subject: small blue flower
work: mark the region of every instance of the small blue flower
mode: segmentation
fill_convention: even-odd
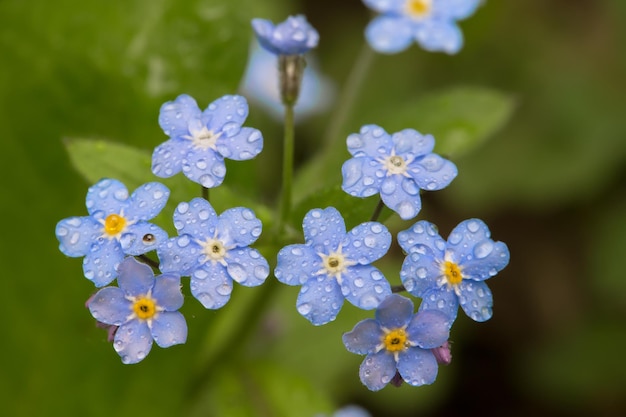
[[[390,135],[381,127],[374,125],[364,125],[358,134],[351,134],[347,139],[348,150],[353,157],[345,162],[342,168],[343,180],[342,189],[354,197],[367,197],[378,193],[386,206],[398,213],[403,220],[414,218],[421,208],[420,190],[439,190],[448,186],[457,174],[457,168],[453,163],[432,152],[434,145],[434,138],[430,135],[423,135],[412,129],[406,129]]]
[[[470,318],[479,322],[485,321],[492,317],[493,295],[484,281],[495,275],[508,264],[510,256],[507,246],[502,242],[494,242],[490,237],[490,231],[484,222],[478,219],[470,219],[462,222],[453,229],[446,242],[439,236],[436,226],[426,221],[420,221],[410,228],[398,234],[398,242],[407,253],[401,272],[401,278],[405,288],[412,294],[423,299],[420,309],[438,309],[446,313],[453,321],[456,317],[459,305]]]
[[[457,53],[463,47],[463,35],[456,22],[472,15],[480,4],[482,0],[363,0],[364,4],[382,15],[375,17],[367,27],[365,33],[366,38],[371,47],[378,52],[391,54],[400,52],[407,49],[414,40],[427,51],[440,52],[451,54]]]
[[[303,223],[305,244],[295,244],[286,246],[279,251],[275,275],[278,280],[289,285],[302,285],[296,304],[298,312],[315,325],[322,325],[335,319],[343,304],[344,297],[355,306],[366,310],[376,308],[381,301],[391,293],[390,285],[381,272],[370,264],[385,255],[390,246],[391,236],[386,227],[376,222],[362,223],[346,233],[345,223],[340,213],[333,206],[325,209],[313,209],[306,214]]]
[[[187,334],[187,324],[182,314],[177,311],[183,304],[183,296],[181,292],[180,276],[171,274],[155,277],[150,267],[129,256],[119,264],[118,287],[106,287],[99,290],[88,303],[91,314],[98,322],[118,327],[114,334],[113,345],[125,364],[137,363],[144,359],[150,351],[154,340],[160,347],[165,348],[186,342]]]
[[[385,387],[398,373],[407,384],[415,386],[434,383],[438,370],[437,360],[431,349],[437,348],[445,343],[449,337],[450,321],[446,314],[433,310],[422,310],[413,315],[413,301],[394,293],[381,302],[375,313],[375,319],[367,319],[357,323],[353,330],[343,335],[343,342],[348,351],[366,356],[360,367],[359,375],[362,383],[370,390],[377,391]]]
[[[311,26],[303,15],[296,16],[289,16],[287,20],[275,26],[270,20],[256,18],[252,20],[252,26],[256,36],[261,46],[268,51],[277,55],[301,55],[316,47],[319,41],[319,33]]]
[[[160,108],[159,123],[162,129],[171,139],[161,144],[154,150],[152,158],[152,172],[157,176],[164,178],[170,177],[181,171],[191,180],[207,188],[217,187],[223,182],[226,172],[224,158],[240,161],[252,159],[260,153],[263,147],[263,137],[259,130],[242,126],[248,114],[248,104],[244,97],[236,95],[226,95],[216,100],[208,106],[206,110],[201,111],[192,97],[184,94],[177,97],[174,101],[167,102]]]
[[[127,188],[120,181],[109,179],[103,179],[88,189],[86,204],[89,215],[84,217],[73,217],[61,220],[56,226],[56,236],[60,243],[60,251],[71,257],[84,257],[83,264],[84,275],[98,287],[107,285],[117,277],[117,267],[126,255],[137,256],[155,249],[159,243],[167,239],[167,233],[156,225],[146,222],[158,214],[164,207],[169,196],[169,189],[160,183],[148,183],[141,186],[129,197]]]
[[[191,277],[190,287],[193,295],[208,309],[219,309],[228,302],[233,288],[233,280],[242,285],[250,287],[261,285],[269,274],[269,265],[263,256],[255,249],[247,247],[259,238],[262,230],[262,223],[250,209],[241,207],[227,210],[218,216],[212,206],[205,199],[197,198],[188,203],[184,202],[179,204],[173,216],[174,225],[180,236],[168,240],[158,247],[157,251],[160,261],[160,270],[165,273],[173,272],[182,275]]]

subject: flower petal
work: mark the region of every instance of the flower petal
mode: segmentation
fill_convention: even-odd
[[[450,324],[456,319],[458,311],[459,301],[455,292],[447,286],[444,286],[440,288],[433,288],[425,292],[423,295],[422,301],[418,310],[420,312],[426,310],[438,310],[445,314],[449,319]]]
[[[391,288],[389,283],[378,269],[370,265],[356,265],[348,268],[346,272],[342,275],[341,288],[342,293],[347,300],[354,305],[362,309],[367,310],[376,308],[385,298],[391,294]]]
[[[393,12],[401,12],[402,8],[406,1],[407,0],[363,0],[364,4],[371,9],[380,13]]]
[[[56,236],[60,243],[59,248],[61,252],[70,257],[78,257],[85,256],[89,251],[91,247],[102,234],[103,226],[92,218],[88,216],[82,217],[73,217],[64,219],[58,222],[55,229]]]
[[[422,48],[428,51],[435,52],[444,52],[448,54],[455,54],[459,52],[463,45],[463,36],[461,31],[457,25],[453,22],[448,20],[431,19],[420,23],[415,33],[415,38]]]
[[[311,246],[302,244],[294,244],[283,247],[279,252],[277,256],[277,265],[274,272],[275,277],[281,282],[288,285],[302,285],[319,271],[322,267],[321,259]]]
[[[200,301],[203,306],[208,309],[219,309],[229,301],[233,287],[232,279],[228,274],[226,268],[220,264],[212,264],[209,262],[193,272],[191,276],[190,288],[193,296]]]
[[[451,257],[451,261],[461,265],[474,258],[474,249],[476,245],[490,238],[490,232],[486,224],[481,219],[469,219],[460,223],[453,229],[448,237],[447,244],[447,251]]]
[[[165,206],[169,197],[170,193],[169,189],[163,184],[156,182],[150,182],[142,185],[135,190],[131,196],[127,210],[124,214],[127,219],[131,221],[140,220],[149,220],[158,215]]]
[[[420,189],[412,178],[407,178],[400,175],[393,175],[384,179],[381,185],[380,191],[380,195],[385,205],[397,213],[404,220],[408,220],[414,218],[418,214],[421,209]]]
[[[382,164],[369,157],[358,157],[347,160],[342,166],[342,178],[343,176],[342,188],[345,192],[355,197],[368,197],[378,193],[380,189],[382,181],[386,174]]]
[[[119,327],[115,334],[113,346],[115,350],[120,356],[124,364],[132,364],[137,363],[144,359],[151,350],[153,338],[146,322],[136,320],[132,320]]]
[[[246,100],[243,96],[237,95],[225,95],[212,102],[203,113],[206,120],[208,120],[207,127],[216,134],[220,132],[224,135],[228,137],[238,133],[248,114],[248,105]]]
[[[371,124],[362,126],[358,134],[350,134],[347,139],[347,146],[348,150],[353,157],[369,157],[374,159],[383,158],[391,155],[393,144],[391,137],[383,128],[377,125]]]
[[[434,136],[427,134],[425,136],[413,129],[406,129],[395,133],[391,136],[396,154],[405,156],[412,159],[413,158],[425,155],[431,153],[435,144]]]
[[[456,165],[450,161],[436,154],[431,153],[414,161],[409,165],[408,172],[420,188],[429,191],[439,190],[448,186],[457,175],[458,171]]]
[[[186,342],[188,330],[184,316],[179,311],[174,311],[170,312],[161,312],[152,322],[151,334],[158,346],[165,348],[178,344],[182,344]]]
[[[400,328],[409,323],[413,316],[414,308],[413,302],[408,298],[396,294],[392,294],[382,301],[375,312],[376,319],[383,328],[392,329]]]
[[[195,239],[204,240],[215,237],[217,222],[218,224],[218,217],[215,211],[209,202],[202,198],[195,198],[189,202],[181,202],[175,210],[173,218],[175,227],[180,235],[187,234],[191,236]]]
[[[482,281],[463,280],[459,285],[460,288],[459,303],[462,308],[468,317],[477,322],[483,322],[491,318],[492,314],[493,300],[492,294],[486,283]]]
[[[413,295],[418,297],[422,297],[426,291],[437,286],[438,278],[443,274],[439,265],[440,258],[434,256],[430,247],[423,245],[415,245],[413,249],[406,257],[401,268],[400,277],[406,290]]]
[[[409,47],[413,41],[414,31],[413,25],[410,19],[401,16],[385,15],[381,15],[373,19],[366,27],[365,34],[366,39],[371,47],[376,51],[381,53],[392,54],[403,51]]]
[[[343,218],[337,209],[333,207],[329,207],[325,209],[314,209],[309,211],[305,216],[303,222],[303,230],[306,244],[311,245],[316,253],[322,253],[327,254],[331,251],[335,251],[345,236],[346,232],[345,223]]]
[[[269,275],[269,265],[267,261],[256,249],[245,247],[230,250],[228,251],[227,266],[228,273],[232,279],[242,285],[249,287],[257,286],[263,284]]]
[[[191,119],[201,119],[201,112],[197,105],[196,101],[189,95],[183,94],[177,97],[174,101],[168,101],[161,106],[158,122],[165,134],[173,138],[188,135],[189,133],[188,124]]]
[[[452,323],[447,315],[438,310],[422,310],[414,315],[406,330],[410,341],[417,344],[420,348],[427,349],[432,349],[442,346],[448,339]]]
[[[217,228],[218,233],[217,237],[227,246],[244,247],[253,243],[260,237],[262,230],[262,223],[251,209],[243,207],[237,207],[226,210],[218,217]]]
[[[118,285],[128,296],[140,296],[148,294],[155,284],[155,278],[151,268],[147,265],[138,261],[132,257],[127,257],[119,264],[118,271]]]
[[[207,188],[213,188],[219,186],[223,181],[226,173],[226,169],[223,158],[219,153],[211,149],[191,149],[182,161],[182,170],[185,176],[191,180]]]
[[[120,237],[120,244],[125,254],[135,256],[143,254],[156,249],[158,246],[166,241],[168,237],[165,231],[152,223],[141,221],[128,227]]]
[[[344,299],[339,286],[335,280],[324,276],[319,276],[310,279],[303,285],[297,299],[296,304],[298,312],[312,323],[317,326],[325,324],[335,319],[343,304]]]
[[[157,252],[160,262],[159,269],[164,273],[175,273],[183,276],[187,276],[200,265],[201,261],[204,257],[201,247],[194,241],[192,236],[185,234],[178,237],[169,239],[157,248]]]
[[[397,238],[399,244],[405,252],[410,253],[421,245],[425,245],[431,249],[436,259],[443,259],[446,243],[444,239],[438,234],[438,230],[435,224],[422,220],[417,222],[410,228],[398,233]]]
[[[476,244],[473,249],[474,258],[463,263],[462,273],[464,278],[475,280],[485,280],[495,275],[501,270],[508,265],[510,257],[508,247],[502,242],[493,242],[490,238]]]
[[[85,277],[93,282],[97,287],[101,287],[110,283],[118,276],[117,268],[124,258],[124,254],[118,241],[113,239],[100,238],[95,244],[91,246],[90,251],[83,259],[83,270]]]
[[[244,127],[229,136],[223,135],[216,142],[217,151],[225,158],[239,161],[252,159],[262,151],[263,147],[263,137],[261,133],[258,129]]]
[[[459,20],[465,19],[474,13],[479,5],[481,4],[482,0],[439,0],[433,3],[433,14],[439,18]]]
[[[378,322],[373,319],[365,319],[356,324],[352,331],[343,334],[342,339],[345,346],[349,352],[362,355],[376,352],[376,347],[380,344],[384,334]]]
[[[189,140],[176,137],[157,146],[153,152],[151,169],[153,174],[162,178],[168,178],[182,171],[182,161],[192,147],[192,142]]]
[[[164,274],[156,277],[154,286],[152,292],[152,296],[155,300],[158,306],[166,311],[175,311],[182,307],[184,300],[181,290],[180,276],[175,274]]]
[[[127,201],[129,195],[126,186],[119,181],[112,179],[103,179],[88,189],[86,200],[86,206],[89,214],[92,215],[98,211],[102,211],[106,214],[116,213],[120,214],[122,209],[126,207]]]
[[[435,356],[430,350],[426,350],[415,347],[400,353],[397,366],[399,372],[402,377],[409,385],[416,386],[431,384],[435,381],[438,371],[438,365]]]
[[[342,251],[345,257],[350,260],[363,265],[369,264],[383,257],[389,250],[391,243],[391,235],[386,227],[380,223],[376,222],[365,222],[357,226],[348,232],[342,242]]]
[[[130,303],[125,297],[124,291],[117,287],[106,287],[99,290],[91,299],[87,305],[93,317],[100,322],[110,325],[119,326],[126,322],[131,312],[131,307]]]
[[[360,366],[359,373],[361,382],[369,389],[373,391],[382,390],[396,374],[396,364],[393,355],[389,354],[385,349],[379,352],[372,354],[368,354]]]

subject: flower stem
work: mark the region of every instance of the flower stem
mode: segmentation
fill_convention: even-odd
[[[391,289],[392,293],[397,293],[407,291],[405,287],[402,285],[395,285],[397,286],[392,286]]]
[[[282,180],[282,187],[280,205],[279,228],[279,233],[283,232],[291,213],[292,193],[293,166],[294,152],[294,138],[295,134],[294,119],[294,104],[285,104],[284,131],[283,159]]]
[[[370,219],[370,221],[377,221],[377,220],[381,213],[383,208],[384,208],[384,203],[381,198],[379,201]]]
[[[206,200],[207,201],[209,201],[209,189],[203,186],[202,185],[201,194],[202,198]]]
[[[143,254],[136,256],[136,257],[144,262],[153,268],[157,270],[159,270],[159,262],[154,260],[150,258],[144,254]]]

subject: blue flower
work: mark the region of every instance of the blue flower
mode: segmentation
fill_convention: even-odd
[[[420,189],[432,191],[444,188],[457,176],[457,168],[453,163],[432,152],[434,145],[434,138],[430,135],[423,135],[412,129],[406,129],[390,135],[377,125],[364,125],[359,134],[351,134],[347,139],[348,150],[353,157],[345,162],[342,168],[343,180],[342,189],[355,197],[366,197],[379,193],[382,200],[388,207],[398,213],[403,220],[414,218],[421,209]]]
[[[419,221],[412,227],[398,234],[398,242],[407,253],[401,272],[401,278],[405,288],[412,294],[423,299],[420,309],[438,309],[446,313],[453,321],[456,317],[459,305],[469,317],[480,323],[492,317],[493,295],[484,281],[495,275],[508,264],[510,256],[507,246],[502,242],[494,242],[490,237],[490,231],[484,222],[478,219],[470,219],[462,222],[453,229],[446,242],[439,236],[436,226],[426,221]]]
[[[159,227],[147,222],[158,214],[165,205],[169,196],[169,189],[160,183],[148,183],[141,186],[129,197],[127,188],[120,181],[109,179],[103,179],[88,189],[86,204],[89,216],[68,218],[60,221],[56,226],[56,236],[60,243],[60,251],[71,257],[84,257],[83,264],[84,275],[98,287],[107,285],[117,277],[117,267],[126,255],[137,256],[155,249],[159,243],[167,239],[167,233]]]
[[[311,26],[303,15],[296,16],[289,16],[287,20],[275,26],[270,20],[256,18],[252,20],[252,26],[256,36],[261,46],[268,51],[277,55],[301,55],[316,47],[319,41],[319,33]]]
[[[370,264],[384,255],[390,247],[391,236],[386,227],[376,222],[362,223],[347,233],[342,216],[334,207],[323,209],[313,209],[306,214],[303,223],[305,244],[295,244],[286,246],[279,251],[275,275],[278,280],[289,285],[302,285],[296,304],[298,312],[315,325],[322,325],[335,319],[343,304],[344,297],[355,306],[366,310],[376,308],[381,301],[392,292],[390,286],[381,272]]]
[[[366,39],[372,48],[378,52],[392,54],[406,50],[414,40],[427,51],[440,52],[451,54],[457,53],[463,47],[463,35],[456,22],[472,15],[480,4],[482,0],[363,0],[366,6],[382,14],[373,19],[365,30]]]
[[[377,391],[383,388],[399,373],[403,380],[409,384],[415,386],[434,383],[438,370],[437,359],[431,350],[444,344],[449,337],[450,321],[446,315],[438,311],[430,310],[422,310],[413,315],[413,303],[408,299],[397,294],[393,294],[381,302],[375,313],[375,319],[367,319],[357,323],[353,330],[343,335],[343,342],[348,351],[366,356],[360,367],[359,375],[363,384],[373,391]]]
[[[251,287],[261,285],[269,274],[269,265],[257,250],[247,246],[258,240],[262,230],[262,223],[250,209],[241,207],[227,210],[218,216],[212,206],[205,199],[197,198],[188,203],[184,202],[179,204],[173,216],[174,225],[180,236],[168,240],[158,247],[157,251],[160,261],[160,270],[165,273],[173,272],[182,275],[191,277],[190,287],[193,295],[208,309],[217,309],[228,303],[233,287],[233,280],[242,285]]]
[[[115,350],[121,357],[124,364],[132,364],[142,361],[151,350],[153,340],[162,348],[185,343],[187,336],[187,324],[182,314],[177,311],[183,304],[183,296],[181,292],[180,276],[171,274],[155,277],[150,267],[129,256],[119,264],[118,287],[106,287],[99,290],[89,302],[88,306],[93,317],[99,322],[113,326],[118,326],[114,336],[113,345]]]
[[[259,130],[242,126],[248,114],[248,104],[244,97],[236,95],[226,95],[216,100],[208,106],[206,110],[201,111],[192,97],[182,94],[173,101],[167,102],[160,108],[159,123],[162,129],[171,139],[158,146],[152,154],[152,172],[157,176],[165,178],[170,177],[181,171],[191,180],[207,188],[217,187],[223,182],[226,172],[224,158],[240,161],[251,159],[260,153],[263,147],[263,137]]]

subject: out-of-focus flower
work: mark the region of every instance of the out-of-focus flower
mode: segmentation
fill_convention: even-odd
[[[257,18],[252,20],[252,26],[256,36],[261,46],[266,50],[276,55],[301,55],[316,47],[319,41],[319,33],[311,26],[303,15],[296,16],[289,16],[285,21],[275,25],[269,20]]]

